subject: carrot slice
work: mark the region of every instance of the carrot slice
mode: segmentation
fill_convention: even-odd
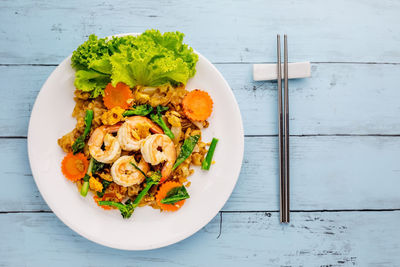
[[[182,102],[183,110],[186,116],[190,119],[194,121],[203,121],[207,119],[211,115],[213,108],[213,102],[211,98],[207,92],[196,89],[196,90],[189,92],[184,98]]]
[[[175,211],[181,208],[185,202],[185,200],[183,200],[179,201],[174,204],[165,204],[161,203],[161,200],[165,198],[169,191],[174,188],[182,186],[180,183],[176,182],[169,181],[162,184],[158,190],[157,194],[156,195],[156,201],[160,208],[165,211]]]
[[[63,173],[66,178],[72,181],[77,181],[83,178],[88,168],[89,162],[82,152],[74,155],[73,153],[68,153],[64,158],[61,164],[61,169]]]
[[[124,109],[128,109],[130,107],[129,100],[133,99],[133,95],[131,90],[128,85],[125,84],[121,82],[116,85],[116,87],[113,87],[111,83],[108,84],[105,89],[105,94],[103,98],[104,105],[109,109],[111,109],[114,107],[118,106]]]

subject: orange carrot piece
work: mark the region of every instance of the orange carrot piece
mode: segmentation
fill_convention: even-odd
[[[93,198],[97,205],[102,208],[106,210],[111,210],[112,208],[113,207],[103,205],[99,205],[98,203],[99,201],[103,201],[103,198],[99,197],[96,195],[94,195]]]
[[[161,200],[165,198],[169,191],[174,188],[183,186],[180,183],[176,182],[169,181],[164,183],[163,183],[158,190],[157,194],[156,195],[156,201],[160,208],[165,211],[175,211],[179,209],[184,205],[185,201],[186,200],[183,200],[179,201],[174,204],[165,204],[161,203]]]
[[[104,105],[109,109],[111,109],[114,107],[118,106],[122,108],[123,109],[128,109],[131,105],[129,104],[129,100],[133,99],[133,95],[131,90],[128,85],[125,84],[121,82],[116,85],[116,87],[113,87],[111,83],[108,84],[105,89],[105,94],[103,98]]]
[[[74,155],[73,153],[68,153],[64,158],[61,164],[61,168],[62,172],[66,178],[72,181],[77,181],[83,178],[88,168],[89,162],[83,153],[78,153]]]
[[[188,118],[194,121],[203,121],[207,119],[211,115],[213,108],[213,102],[211,98],[207,92],[196,89],[196,90],[187,93],[182,102],[183,111]]]

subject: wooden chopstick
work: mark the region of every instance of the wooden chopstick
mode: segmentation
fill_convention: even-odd
[[[280,222],[286,222],[286,216],[287,214],[285,210],[287,206],[286,205],[285,175],[284,152],[284,137],[283,139],[284,130],[282,104],[282,84],[281,61],[281,53],[280,36],[278,33],[277,38],[277,84],[278,106],[278,129],[279,151],[279,168],[280,190]]]
[[[284,187],[285,193],[285,223],[288,223],[290,220],[290,204],[289,183],[290,174],[289,161],[289,105],[289,101],[288,86],[289,88],[288,79],[288,53],[287,40],[287,36],[285,33],[284,38],[284,160],[285,168],[284,166],[285,174],[285,189]]]

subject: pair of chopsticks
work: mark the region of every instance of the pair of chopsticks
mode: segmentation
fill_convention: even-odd
[[[285,33],[284,38],[284,99],[283,110],[282,107],[282,80],[281,57],[281,51],[280,36],[278,33],[277,38],[277,70],[278,78],[277,76],[278,94],[278,119],[279,129],[278,133],[279,145],[279,150],[280,196],[280,219],[282,223],[288,223],[290,220],[289,183],[289,109],[288,86],[288,59],[287,36]]]

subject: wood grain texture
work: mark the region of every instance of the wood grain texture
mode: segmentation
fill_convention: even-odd
[[[0,251],[0,266],[165,266],[310,266],[391,266],[400,261],[399,248],[400,231],[398,231],[399,211],[385,212],[292,213],[293,222],[285,226],[278,223],[278,213],[223,213],[222,218],[218,215],[206,226],[195,235],[179,243],[166,248],[143,252],[121,251],[100,246],[81,237],[68,228],[51,213],[0,214],[0,224],[8,227],[0,227],[0,236],[7,241]],[[222,222],[222,231],[219,230]]]
[[[398,162],[398,156],[400,152],[400,138],[384,137],[336,137],[325,136],[321,137],[291,137],[291,197],[293,210],[390,209],[400,209],[400,197],[397,186],[400,170]],[[229,200],[223,209],[225,211],[269,211],[278,210],[277,141],[277,137],[247,137],[245,141],[245,149],[244,160],[238,184]],[[27,160],[25,139],[0,139],[0,168],[4,177],[8,180],[8,186],[0,188],[0,211],[16,211],[49,210],[38,192],[31,175]]]
[[[398,156],[400,152],[399,93],[400,58],[399,1],[315,0],[184,1],[175,0],[163,1],[100,1],[2,0],[0,4],[0,73],[2,95],[0,109],[0,241],[0,266],[284,266],[400,266],[400,234],[398,230],[400,197],[398,190],[400,171]],[[230,84],[241,109],[245,131],[245,156],[238,184],[222,212],[196,234],[181,243],[153,251],[133,252],[114,250],[93,243],[75,233],[57,219],[40,196],[31,174],[26,149],[27,125],[34,101],[43,83],[54,68],[92,33],[102,36],[125,32],[140,32],[149,28],[157,28],[163,31],[180,30],[186,34],[185,41],[213,62]],[[289,33],[289,61],[312,60],[312,79],[290,81],[291,134],[296,136],[291,137],[292,207],[292,223],[286,226],[279,224],[277,211],[278,207],[276,117],[276,82],[252,82],[251,63],[275,61],[275,33]],[[375,208],[382,211],[359,211]],[[332,210],[352,210],[337,213]]]
[[[275,34],[285,32],[289,35],[290,57],[293,61],[326,61],[387,62],[400,62],[400,34],[398,30],[400,2],[389,0],[376,1],[338,0],[321,1],[315,0],[292,1],[288,0],[261,1],[263,0],[237,1],[224,0],[220,1],[181,1],[177,0],[165,1],[97,1],[93,0],[83,1],[76,0],[57,2],[49,0],[36,1],[16,0],[3,0],[0,5],[0,24],[4,26],[0,32],[0,63],[58,63],[70,53],[92,33],[103,36],[127,32],[141,32],[149,28],[156,28],[162,31],[171,31],[180,30],[188,36],[185,41],[214,62],[259,62],[275,60]]]
[[[400,108],[400,90],[392,85],[397,83],[400,72],[400,65],[352,64],[312,64],[313,78],[307,79],[290,81],[290,102],[291,126],[290,131],[292,135],[339,134],[400,134],[400,126],[398,115]],[[276,83],[270,82],[253,82],[250,64],[216,64],[217,67],[228,81],[238,101],[243,118],[245,134],[250,135],[272,135],[277,134],[277,106]],[[26,136],[29,117],[36,97],[43,83],[55,67],[51,66],[0,66],[0,79],[5,82],[2,87],[3,95],[3,103],[0,107],[0,136]],[[219,88],[206,88],[211,91]],[[6,93],[10,90],[14,90],[12,94]]]

